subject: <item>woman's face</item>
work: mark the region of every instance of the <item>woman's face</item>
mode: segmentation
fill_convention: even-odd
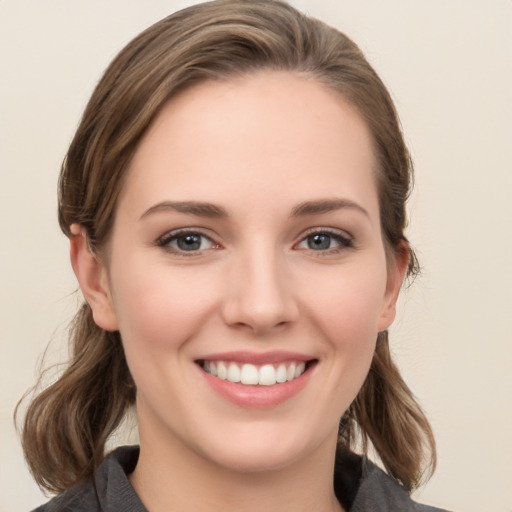
[[[391,262],[388,269],[381,234],[373,152],[369,132],[359,115],[340,97],[313,80],[290,73],[270,71],[222,82],[208,82],[184,91],[168,103],[145,136],[134,157],[119,201],[104,268],[105,309],[95,311],[96,321],[105,328],[120,330],[131,372],[137,386],[137,407],[141,445],[160,450],[172,449],[224,467],[246,471],[278,468],[334,449],[339,419],[357,394],[368,372],[378,332],[391,324],[404,264]]]

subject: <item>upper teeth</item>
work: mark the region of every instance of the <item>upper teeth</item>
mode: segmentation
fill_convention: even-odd
[[[290,381],[300,376],[305,370],[305,362],[300,362],[282,363],[278,365],[267,364],[260,366],[246,363],[242,364],[232,362],[228,363],[223,361],[203,361],[203,369],[207,372],[223,380],[227,380],[234,383],[240,383],[246,385],[262,385],[269,386]]]

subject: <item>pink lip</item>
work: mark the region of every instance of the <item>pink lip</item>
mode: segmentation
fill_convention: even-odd
[[[245,385],[220,379],[206,372],[198,365],[197,367],[209,386],[223,398],[240,407],[247,408],[268,408],[280,405],[297,395],[306,385],[312,373],[313,368],[309,368],[299,377],[291,381],[270,386],[250,385]],[[274,352],[270,354],[254,354],[238,352],[231,352],[203,357],[207,360],[215,360],[245,362],[253,364],[274,364],[291,360],[308,361],[312,359],[302,355],[285,352]]]
[[[220,361],[234,361],[242,363],[248,363],[256,365],[273,364],[283,363],[289,361],[295,361],[304,362],[312,360],[316,358],[304,354],[286,351],[276,351],[259,353],[243,351],[233,351],[229,352],[218,353],[206,355],[197,358],[197,360]]]

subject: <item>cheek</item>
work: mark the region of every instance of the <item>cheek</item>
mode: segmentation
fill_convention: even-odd
[[[385,265],[373,264],[350,268],[336,269],[324,275],[321,280],[316,278],[314,287],[310,290],[306,304],[313,316],[322,327],[330,333],[329,339],[342,338],[344,343],[358,345],[360,340],[377,333],[378,326],[384,303],[386,284],[386,274]]]
[[[114,307],[122,338],[128,350],[130,345],[144,346],[153,351],[174,349],[191,336],[201,323],[201,319],[211,308],[216,299],[211,279],[199,279],[197,275],[193,276],[188,272],[176,272],[161,265],[136,264],[132,262],[127,264],[114,277],[113,295]]]
[[[379,321],[383,306],[386,284],[386,267],[378,262],[351,269],[339,269],[317,282],[308,302],[304,306],[308,308],[309,316],[314,322],[315,330],[322,333],[323,345],[323,354],[327,360],[331,361],[332,382],[335,387],[332,392],[341,400],[340,410],[345,410],[358,392],[366,377],[374,354],[378,331]],[[340,389],[344,390],[341,394]]]
[[[189,342],[207,322],[207,318],[215,299],[208,281],[202,280],[201,289],[197,290],[200,280],[191,278],[187,273],[172,271],[159,264],[149,269],[146,263],[142,269],[135,265],[125,265],[125,270],[117,273],[114,288],[114,305],[128,366],[138,389],[138,396],[153,404],[155,412],[177,406],[182,385],[189,390],[192,383],[186,380],[189,374],[184,371],[190,363],[191,355]]]
[[[355,266],[335,269],[315,280],[315,286],[310,289],[308,299],[303,301],[304,317],[310,320],[311,337],[322,340],[319,354],[323,364],[321,369],[325,378],[312,410],[327,418],[326,425],[336,425],[340,417],[356,397],[368,373],[376,346],[379,319],[386,283],[384,265],[364,265],[364,272]]]

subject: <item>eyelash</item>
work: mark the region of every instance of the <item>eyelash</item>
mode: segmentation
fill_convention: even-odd
[[[313,228],[302,237],[298,245],[307,242],[308,238],[321,235],[325,235],[336,241],[339,245],[335,247],[324,250],[316,250],[309,248],[305,248],[302,250],[309,250],[319,256],[326,256],[340,253],[345,250],[355,248],[354,240],[349,234],[341,234],[339,231],[327,228]]]
[[[173,231],[165,234],[157,240],[156,245],[160,247],[166,251],[179,256],[188,257],[195,256],[202,253],[205,249],[201,250],[201,249],[192,251],[180,250],[179,248],[175,248],[170,245],[173,241],[189,236],[198,236],[211,242],[214,246],[205,250],[220,248],[220,245],[215,243],[211,238],[199,230],[186,228],[181,230]]]
[[[172,254],[185,257],[196,256],[200,254],[205,250],[215,249],[219,249],[221,246],[213,241],[213,239],[199,230],[186,228],[181,230],[169,232],[160,237],[156,242],[157,246]],[[343,235],[339,232],[328,228],[313,228],[303,236],[299,242],[293,246],[297,249],[299,245],[307,241],[311,237],[323,235],[335,240],[338,244],[338,246],[324,250],[317,250],[309,248],[299,248],[299,250],[307,250],[320,256],[324,256],[337,254],[347,249],[354,248],[354,241],[352,237]],[[170,246],[170,244],[178,239],[192,236],[196,236],[209,241],[213,246],[206,249],[188,251]]]

